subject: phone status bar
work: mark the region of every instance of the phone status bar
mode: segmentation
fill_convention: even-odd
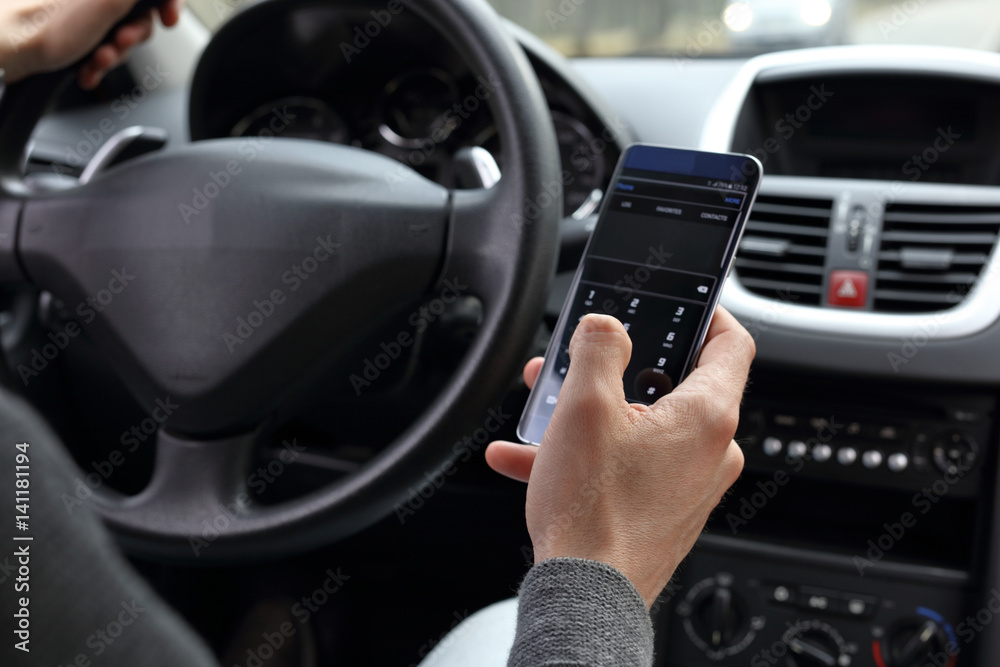
[[[712,188],[722,189],[743,192],[747,192],[749,187],[745,184],[731,181],[717,180],[706,180],[706,186]]]

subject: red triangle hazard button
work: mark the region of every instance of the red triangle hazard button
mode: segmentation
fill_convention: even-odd
[[[828,290],[828,301],[830,305],[843,307],[862,308],[867,304],[868,274],[862,271],[837,270],[831,272]]]
[[[848,300],[856,299],[858,295],[858,291],[852,279],[848,278],[842,282],[840,287],[837,291],[837,297],[843,299],[850,299]]]

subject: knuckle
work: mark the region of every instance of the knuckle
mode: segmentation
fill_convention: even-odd
[[[700,417],[699,427],[705,435],[714,443],[728,443],[734,436],[739,424],[739,411],[736,406],[732,406],[718,398],[705,396],[701,398],[700,406],[696,410]]]
[[[752,362],[756,355],[756,342],[753,336],[742,326],[736,329],[737,343],[740,347],[741,353],[748,365]]]
[[[586,391],[582,392],[573,392],[557,404],[557,410],[562,414],[562,418],[571,420],[596,433],[602,432],[607,429],[614,428],[617,410],[603,395],[596,391]]]
[[[684,426],[694,429],[698,429],[702,426],[703,420],[700,396],[676,393],[671,396],[669,413],[653,413],[652,417],[662,421],[660,427],[671,431],[679,426]]]
[[[731,442],[723,466],[723,473],[727,488],[733,485],[742,473],[745,463],[745,457],[743,451],[735,442]]]
[[[726,409],[719,400],[705,395],[700,394],[685,396],[673,404],[670,418],[673,423],[685,425],[691,432],[696,433],[709,445],[716,447],[732,439],[738,425],[738,411],[734,409]]]
[[[720,409],[716,408],[712,411],[712,434],[720,440],[731,441],[735,434],[739,424],[739,414],[737,409]]]

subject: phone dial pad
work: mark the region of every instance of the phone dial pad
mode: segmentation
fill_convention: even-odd
[[[686,363],[705,312],[704,304],[596,283],[581,282],[572,306],[571,314],[562,338],[555,370],[560,379],[564,378],[569,366],[569,344],[578,322],[585,314],[596,313],[611,315],[621,320],[633,343],[633,356],[624,375],[625,396],[631,402],[651,403],[673,390]]]

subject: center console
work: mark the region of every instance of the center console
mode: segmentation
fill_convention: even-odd
[[[681,666],[994,667],[1000,657],[1000,501],[997,497],[997,388],[1000,376],[1000,134],[989,125],[1000,100],[1000,58],[961,50],[861,46],[767,54],[751,60],[727,83],[704,122],[700,149],[755,153],[764,163],[765,179],[722,303],[756,336],[757,357],[744,402],[737,439],[746,457],[745,472],[710,520],[707,532],[678,571],[656,614],[659,665]],[[933,161],[911,174],[916,158],[933,153]]]
[[[710,521],[709,530],[678,572],[658,611],[660,664],[681,667],[702,665],[868,667],[909,667],[973,665],[984,638],[1000,630],[988,624],[1000,610],[1000,591],[983,591],[982,541],[989,537],[991,478],[996,399],[987,393],[908,384],[904,390],[888,382],[863,384],[802,374],[775,374],[751,379],[737,436],[746,458],[745,473]]]

